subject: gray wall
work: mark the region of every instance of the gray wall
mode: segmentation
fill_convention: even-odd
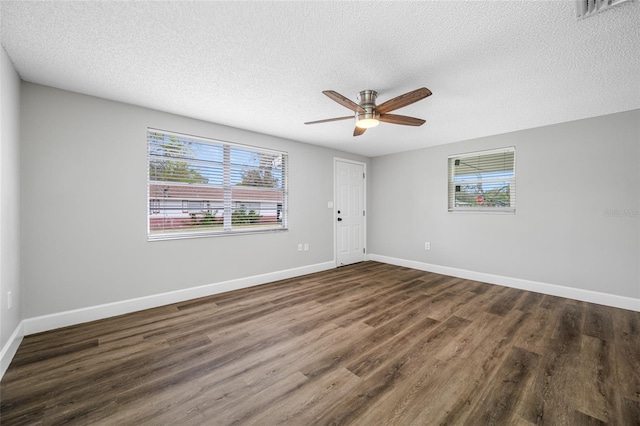
[[[0,349],[4,347],[10,337],[22,319],[21,313],[20,270],[20,222],[19,207],[20,203],[19,166],[20,80],[3,48],[0,46]],[[13,307],[9,311],[6,298],[9,291],[13,294]]]
[[[640,110],[622,113],[489,137],[376,158],[372,160],[370,201],[372,214],[369,218],[369,247],[371,253],[419,262],[636,298],[640,298],[639,248],[640,240],[640,219],[637,215],[640,204]],[[516,146],[517,211],[515,215],[447,213],[447,156],[455,154],[507,146]],[[622,216],[608,216],[607,210],[615,210]],[[424,251],[425,241],[431,242],[431,251]]]
[[[431,264],[635,298],[640,298],[640,218],[636,215],[640,206],[640,110],[527,130],[403,153],[374,158],[371,165],[369,235],[370,253]],[[516,146],[517,211],[515,215],[447,213],[447,156],[455,154],[507,146]],[[622,216],[608,216],[606,210],[616,210]],[[424,251],[425,241],[431,242],[431,251]]]
[[[333,261],[333,214],[326,203],[333,199],[333,156],[363,161],[367,159],[349,154],[146,109],[23,82],[22,89],[22,270],[24,318],[28,318],[250,276]],[[146,232],[146,130],[147,126],[157,128],[285,151],[289,152],[290,174],[289,232],[227,236],[182,240],[148,242]],[[297,243],[310,244],[310,252],[297,252]]]
[[[303,266],[333,261],[333,215],[326,202],[333,199],[333,156],[368,161],[363,157],[23,82],[21,108],[22,317],[27,318]],[[634,111],[375,158],[369,164],[368,253],[624,296],[639,298],[640,219],[633,215],[607,217],[605,210],[636,211],[640,208],[640,111]],[[290,232],[154,242],[146,241],[146,126],[288,151],[290,156]],[[518,202],[516,215],[447,213],[447,155],[516,145]],[[310,252],[297,252],[299,242],[310,243]],[[424,241],[432,242],[432,251],[424,251]]]

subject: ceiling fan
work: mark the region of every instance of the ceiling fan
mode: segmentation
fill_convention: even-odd
[[[403,94],[376,106],[376,102],[377,92],[372,90],[365,90],[361,91],[359,97],[360,103],[358,104],[338,93],[331,90],[321,92],[343,106],[355,112],[355,116],[354,115],[307,122],[304,124],[316,124],[351,119],[355,117],[356,125],[353,136],[358,136],[364,134],[367,129],[378,125],[380,121],[395,124],[413,126],[419,126],[425,123],[426,120],[402,115],[390,114],[388,113],[408,105],[430,96],[433,93],[428,89],[424,87]]]

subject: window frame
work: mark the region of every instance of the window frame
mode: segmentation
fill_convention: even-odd
[[[147,241],[155,241],[263,233],[268,233],[288,231],[288,178],[289,172],[288,153],[284,151],[259,147],[216,139],[148,127],[146,133],[147,155]],[[151,153],[152,145],[151,134],[160,134],[166,137],[182,139],[192,142],[211,145],[217,148],[222,148],[223,158],[221,163],[223,179],[222,184],[190,183],[175,181],[160,181],[151,179],[151,163],[153,159],[164,158],[155,156]],[[280,158],[281,177],[276,192],[282,194],[281,199],[273,200],[257,200],[245,201],[252,203],[274,204],[277,212],[274,221],[262,226],[248,226],[241,222],[233,222],[233,213],[237,204],[246,200],[232,198],[233,187],[238,187],[243,191],[262,191],[269,190],[258,186],[238,185],[231,180],[232,169],[258,169],[244,164],[233,164],[231,157],[231,153],[234,148],[246,152],[251,155],[257,155],[264,154]],[[222,226],[212,227],[207,229],[189,230],[179,230],[169,227],[152,228],[153,214],[164,214],[164,221],[173,208],[166,206],[176,202],[176,208],[184,214],[192,214],[191,206],[198,202],[210,207],[216,205],[215,200],[206,199],[196,200],[175,199],[171,198],[166,201],[163,209],[163,200],[152,194],[152,185],[156,185],[166,183],[168,187],[186,187],[222,188],[224,199],[219,203],[223,205],[222,214],[220,218]],[[195,164],[202,160],[197,158],[187,162]],[[184,211],[186,201],[187,212]]]
[[[447,204],[449,213],[481,213],[516,214],[516,146],[510,146],[501,148],[484,150],[452,155],[447,157],[448,179]],[[471,179],[455,182],[455,160],[461,160],[476,157],[488,156],[498,154],[508,153],[513,152],[513,177],[500,177]],[[487,206],[456,206],[455,187],[460,185],[460,183],[469,184],[504,182],[509,181],[509,207]]]

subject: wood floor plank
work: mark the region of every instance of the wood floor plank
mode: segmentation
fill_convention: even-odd
[[[371,358],[366,355],[352,363],[358,367],[362,366],[361,360],[365,361],[364,367],[374,366],[378,367],[356,371],[363,380],[362,384],[356,389],[356,393],[334,408],[331,413],[327,413],[320,419],[322,424],[347,424],[352,422],[356,424],[389,424],[390,420],[381,414],[379,410],[392,395],[399,395],[394,391],[409,383],[411,377],[420,377],[419,372],[425,368],[426,354],[436,351],[446,344],[446,338],[455,334],[469,325],[469,321],[453,317],[418,339],[412,346],[398,350],[396,358],[386,358],[377,353],[374,358],[375,362],[370,362]],[[438,360],[432,359],[436,364],[440,364]],[[428,361],[427,368],[433,364]]]
[[[473,320],[482,315],[486,312],[489,306],[491,306],[497,298],[507,290],[505,287],[495,286],[496,285],[481,284],[485,289],[485,291],[481,293],[473,292],[478,295],[470,302],[458,307],[454,312],[456,316],[467,319]]]
[[[430,351],[435,351],[445,343],[445,339],[448,338],[459,330],[467,326],[470,322],[461,318],[456,317],[452,317],[436,328],[423,339],[421,338],[427,329],[421,326],[415,327],[411,327],[408,332],[392,338],[377,346],[370,351],[362,355],[346,365],[347,369],[359,377],[365,378],[372,374],[379,369],[384,368],[392,361],[397,359],[396,357],[398,353],[406,352],[408,347],[414,350],[428,346]],[[424,346],[420,346],[420,342],[424,342]]]
[[[438,295],[425,304],[425,312],[432,318],[442,321],[454,315],[454,313],[462,307],[469,304],[476,298],[479,297],[475,293],[467,291],[461,292],[457,294],[453,292],[447,291]]]
[[[574,399],[573,406],[582,413],[606,423],[610,423],[615,419],[619,417],[620,411],[619,401],[616,397],[615,382],[614,378],[616,373],[613,367],[614,348],[611,340],[604,340],[586,335],[582,339],[581,353],[577,375],[574,380],[577,384],[577,392],[571,397]],[[585,329],[587,323],[585,320]]]
[[[483,334],[485,338],[477,343],[463,346],[462,350],[458,351],[453,354],[442,351],[434,356],[445,362],[437,368],[429,370],[420,380],[418,386],[419,392],[413,391],[415,401],[403,417],[410,419],[412,424],[425,424],[431,421],[441,424],[462,424],[468,417],[472,408],[476,405],[484,390],[490,383],[512,348],[516,336],[528,314],[513,309],[502,321],[493,322],[492,332]],[[417,410],[412,407],[429,407],[426,409]],[[464,339],[463,334],[452,339]],[[491,318],[501,317],[487,313]],[[430,390],[439,389],[436,395]],[[464,332],[476,325],[471,324]],[[460,365],[465,365],[465,369],[460,369]]]
[[[567,401],[567,395],[575,395],[577,371],[581,349],[583,314],[584,309],[574,305],[564,304],[553,332],[543,356],[541,367],[538,371],[532,386],[524,397],[526,401],[522,406],[522,417],[533,423],[552,424],[555,420],[557,424],[570,424],[573,416],[573,409]]]
[[[436,407],[448,412],[447,404],[454,404],[460,399],[447,397],[452,394],[460,394],[461,389],[469,388],[470,378],[465,370],[464,377],[458,374],[462,371],[458,368],[458,357],[464,356],[462,352],[456,352],[448,356],[432,357],[428,343],[433,343],[427,339],[422,349],[428,348],[418,357],[414,355],[419,352],[413,351],[414,357],[404,365],[401,371],[402,377],[395,386],[394,391],[382,394],[374,404],[370,404],[358,418],[357,424],[402,424],[419,423],[416,419],[422,412],[427,413],[431,422],[438,424],[443,414],[437,412]],[[467,332],[470,326],[462,329],[458,335]],[[468,360],[474,364],[479,357]],[[483,370],[475,368],[474,373]],[[444,352],[442,345],[439,353]],[[444,348],[450,346],[445,343]],[[438,392],[432,391],[438,388]]]
[[[531,380],[540,357],[538,354],[514,347],[504,361],[496,374],[485,389],[482,396],[469,415],[465,424],[472,426],[477,424],[490,425],[512,424],[512,418],[517,417],[516,406],[520,401],[525,388]]]
[[[640,319],[636,312],[630,315],[626,312],[621,310],[613,310],[612,314],[614,325],[614,337],[615,365],[618,382],[622,389],[622,393],[626,399],[640,402]]]
[[[520,310],[524,312],[528,312],[532,313],[536,311],[539,305],[544,297],[544,295],[540,293],[530,292],[525,292],[524,296],[520,299],[519,299],[514,308]]]
[[[289,376],[277,382],[263,390],[255,394],[250,398],[254,401],[250,405],[246,404],[235,410],[224,410],[215,412],[215,421],[219,424],[237,424],[244,423],[252,417],[257,415],[265,411],[271,406],[282,400],[291,393],[301,388],[308,379],[300,372],[294,372]],[[203,414],[205,419],[214,417],[205,411]]]
[[[362,362],[368,356],[372,356],[379,347],[391,344],[403,338],[403,333],[412,329],[428,332],[440,323],[426,316],[417,321],[414,313],[410,312],[399,316],[393,321],[388,322],[376,328],[371,328],[369,333],[359,336],[343,345],[328,348],[313,361],[303,366],[301,371],[308,377],[316,377],[323,374],[332,369],[345,367],[349,365],[357,365],[358,361]]]
[[[439,351],[430,351],[430,356],[438,358],[444,361],[449,361],[453,359],[460,360],[470,357],[475,351],[479,350],[490,351],[497,347],[499,340],[503,339],[509,331],[502,329],[505,324],[502,317],[485,312],[477,321],[473,321],[459,333],[455,336],[448,336],[444,345]],[[515,311],[512,315],[521,315],[523,314]]]
[[[328,323],[322,330],[316,330],[308,336],[296,336],[289,346],[283,345],[270,348],[268,352],[255,354],[242,360],[243,362],[223,367],[212,372],[215,378],[207,380],[202,386],[202,395],[187,402],[199,416],[205,413],[213,414],[231,409],[266,388],[300,370],[302,365],[311,362],[316,354],[325,347],[345,344],[353,333],[364,333],[363,326],[356,324],[347,329],[333,327]],[[237,377],[241,377],[247,387],[229,387],[229,383],[234,384]],[[189,416],[177,418],[178,423],[183,423]],[[228,390],[221,397],[219,394],[219,389]],[[292,352],[291,346],[300,348]]]
[[[588,302],[585,314],[585,318],[583,334],[602,340],[608,340],[613,338],[613,324],[610,311],[605,306],[589,303]]]
[[[516,338],[515,345],[529,351],[541,354],[545,353],[559,315],[561,311],[550,309],[539,308],[531,312],[526,323],[521,331]]]
[[[348,425],[504,424],[521,426],[542,425],[640,425],[640,313],[375,262],[361,263],[24,337],[0,384],[0,423],[4,425],[115,425],[138,424],[225,425],[235,424]]]
[[[571,413],[572,415],[571,420],[571,424],[579,425],[584,426],[603,426],[608,424],[601,420],[576,410]]]
[[[622,424],[640,425],[640,402],[635,400],[631,400],[626,398],[622,398],[622,413],[621,417],[625,423]]]
[[[243,424],[257,426],[283,424],[297,424],[302,425],[313,424],[324,412],[331,411],[331,407],[336,405],[343,399],[353,392],[362,380],[344,368],[338,368],[329,372],[313,382],[303,383],[298,392],[289,394],[278,403],[271,406],[247,420]]]
[[[498,315],[503,316],[513,309],[518,302],[518,301],[525,293],[524,291],[517,289],[508,289],[505,294],[500,297],[489,307],[488,312]]]

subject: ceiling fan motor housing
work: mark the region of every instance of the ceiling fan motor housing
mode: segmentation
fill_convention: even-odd
[[[376,103],[377,92],[372,90],[364,90],[360,92],[359,99],[360,103],[359,104],[366,112],[356,112],[356,122],[367,119],[372,119],[379,120],[380,114],[376,110]]]

